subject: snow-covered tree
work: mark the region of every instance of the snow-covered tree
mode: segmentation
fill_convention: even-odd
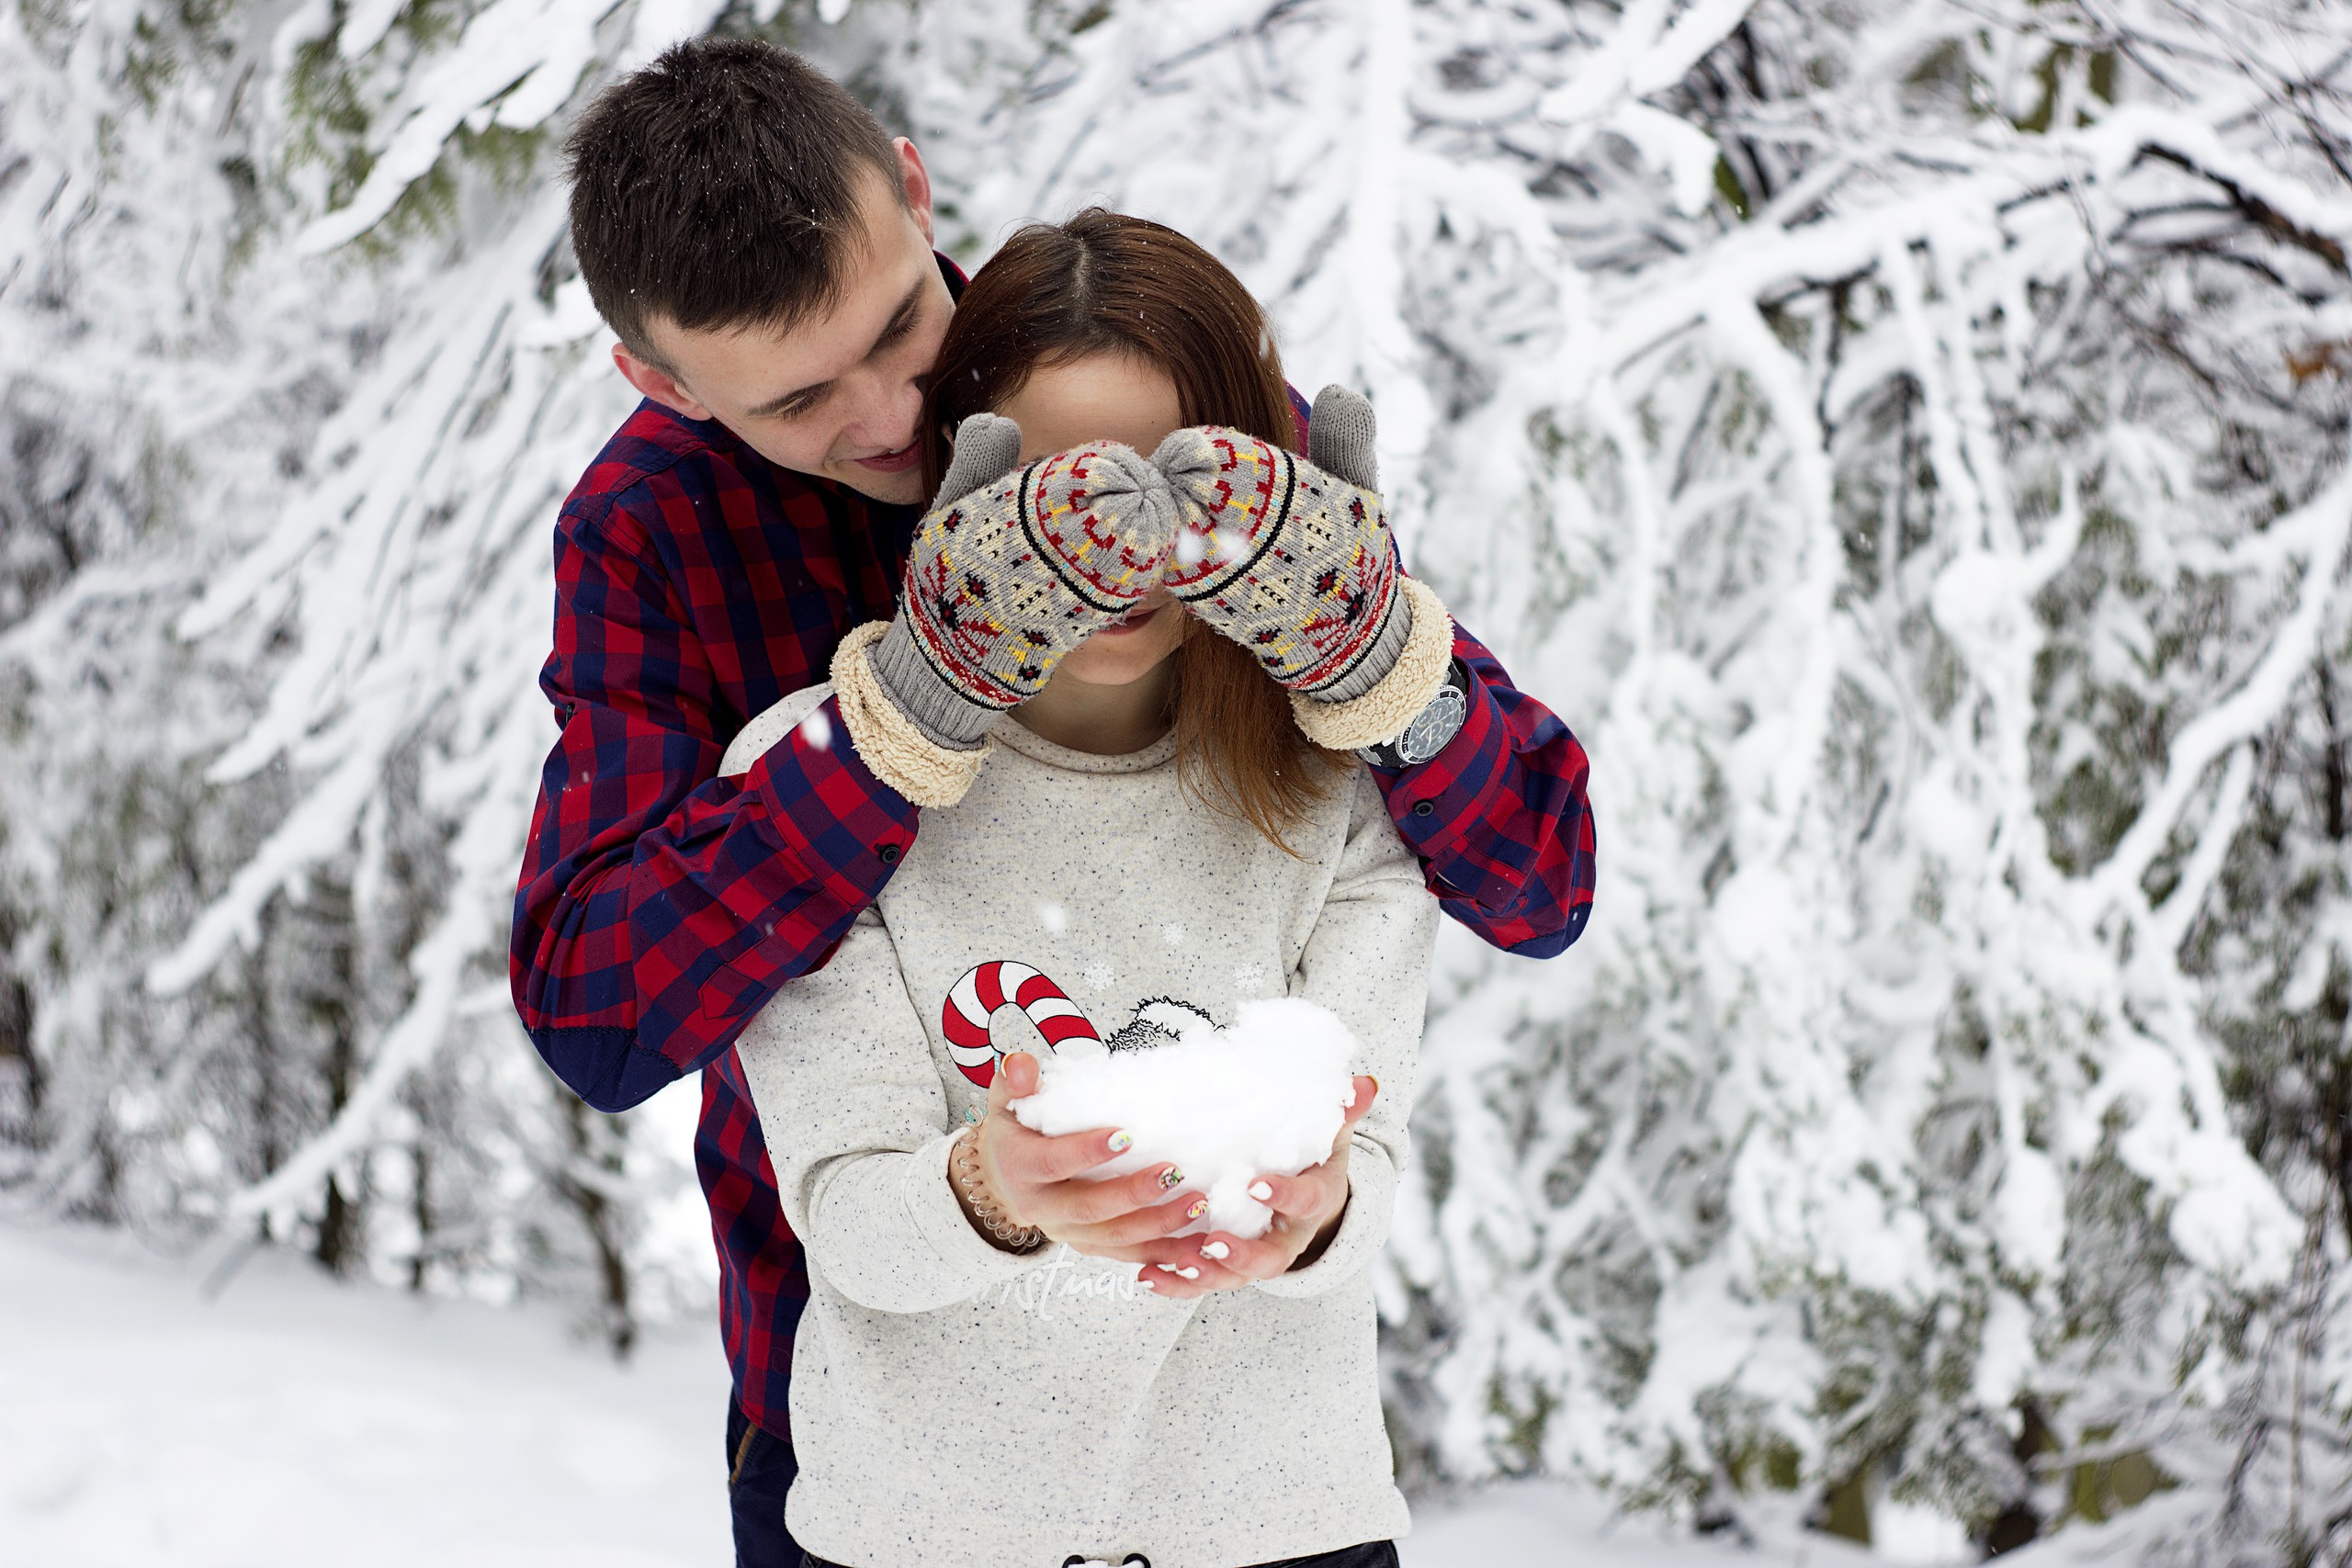
[[[678,1157],[574,1112],[493,1006],[502,902],[487,895],[521,823],[463,827],[474,791],[452,779],[443,726],[469,722],[449,693],[476,684],[511,708],[530,671],[426,672],[440,707],[408,710],[421,628],[398,624],[419,592],[418,539],[456,546],[440,581],[496,595],[424,480],[452,435],[474,458],[529,431],[492,418],[505,389],[447,367],[480,342],[440,350],[450,283],[485,248],[501,304],[543,316],[537,262],[561,236],[548,216],[546,118],[573,94],[585,57],[553,67],[561,90],[536,121],[440,130],[362,235],[330,256],[311,225],[369,197],[365,175],[401,152],[384,136],[456,92],[513,103],[513,76],[469,87],[449,51],[505,31],[503,49],[568,49],[596,18],[574,15],[571,33],[510,7],[271,10],[126,6],[14,9],[0,17],[0,198],[9,219],[0,267],[9,479],[0,623],[9,708],[0,917],[24,1023],[0,1032],[0,1109],[9,1183],[31,1201],[129,1223],[172,1240],[220,1233],[300,1241],[330,1265],[445,1290],[544,1290],[578,1299],[617,1346],[666,1292],[701,1288],[642,1240],[646,1205],[668,1203],[687,1179]],[[263,729],[322,685],[343,704],[354,681],[400,694],[274,745]],[[544,637],[545,589],[481,613],[492,638]],[[393,546],[392,556],[302,563],[255,554],[333,536]],[[531,257],[500,274],[500,237],[537,221]],[[356,644],[331,650],[333,583],[348,594]],[[507,536],[495,557],[540,568],[546,549]],[[607,393],[591,424],[626,406]],[[433,1073],[402,1070],[438,1048]]]
[[[1586,942],[1542,965],[1448,934],[1425,1059],[1419,1150],[1382,1285],[1397,1449],[1418,1483],[1546,1469],[1725,1526],[1791,1494],[1849,1526],[1882,1495],[1929,1503],[2000,1548],[2100,1512],[2119,1457],[2178,1484],[2140,1515],[2150,1540],[2230,1562],[2342,1561],[2352,1551],[2346,1116],[2352,1096],[2352,477],[2344,467],[2352,396],[2352,15],[2321,1],[1209,0],[824,0],[813,5],[360,4],[195,10],[126,0],[0,17],[0,367],[11,466],[0,504],[0,1178],[25,1197],[191,1235],[254,1229],[423,1288],[562,1292],[617,1343],[696,1279],[676,1235],[681,1172],[637,1118],[584,1115],[538,1068],[504,1009],[503,923],[548,721],[538,694],[554,505],[628,403],[565,251],[553,140],[597,82],[696,28],[759,29],[816,53],[927,151],[949,250],[975,264],[1017,222],[1099,201],[1170,221],[1224,255],[1273,310],[1291,378],[1367,388],[1408,558],[1590,750],[1603,881]]]

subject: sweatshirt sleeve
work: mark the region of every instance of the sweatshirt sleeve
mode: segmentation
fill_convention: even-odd
[[[947,1156],[956,1133],[928,1040],[905,986],[892,938],[877,914],[860,913],[830,964],[785,987],[747,1026],[736,1045],[771,1154],[786,1218],[803,1242],[810,1266],[850,1300],[876,1311],[904,1313],[933,1311],[1034,1268],[1035,1259],[1000,1251],[971,1228],[949,1183]]]
[[[1392,825],[1380,789],[1360,770],[1353,779],[1350,832],[1334,881],[1290,982],[1289,994],[1326,1006],[1347,1024],[1360,1043],[1359,1071],[1374,1077],[1380,1086],[1373,1108],[1353,1130],[1349,1164],[1351,1194],[1339,1228],[1323,1255],[1310,1266],[1256,1284],[1254,1288],[1284,1297],[1318,1295],[1354,1276],[1385,1244],[1398,1173],[1408,1155],[1408,1123],[1412,1105],[1439,907],[1424,885],[1420,863]]]

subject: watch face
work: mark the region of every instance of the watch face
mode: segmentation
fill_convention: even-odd
[[[1450,684],[1440,689],[1430,702],[1396,742],[1396,750],[1407,766],[1422,762],[1436,755],[1458,733],[1466,719],[1466,703],[1463,693]]]

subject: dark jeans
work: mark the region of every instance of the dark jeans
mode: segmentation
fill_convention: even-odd
[[[786,1498],[797,1469],[795,1451],[789,1443],[752,1424],[731,1395],[726,1428],[729,1487],[737,1568],[799,1568],[805,1555],[786,1527]]]
[[[730,1504],[738,1568],[836,1568],[800,1549],[789,1535],[785,1523],[786,1498],[797,1469],[796,1454],[790,1444],[751,1424],[736,1401],[730,1396],[727,1430]],[[1317,1555],[1261,1565],[1257,1568],[1401,1568],[1393,1541],[1380,1540]],[[1149,1568],[1147,1561],[1139,1556],[1129,1559],[1130,1568]]]
[[[1362,1544],[1332,1552],[1261,1565],[1257,1568],[1399,1568],[1398,1556],[1392,1541],[1382,1540]],[[832,1568],[836,1566],[805,1554],[800,1568]],[[1146,1561],[1138,1556],[1128,1559],[1130,1564],[1149,1568]]]

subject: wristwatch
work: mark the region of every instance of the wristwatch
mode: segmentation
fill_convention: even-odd
[[[1450,663],[1444,683],[1400,735],[1385,743],[1359,749],[1354,755],[1371,765],[1395,769],[1419,763],[1436,756],[1454,737],[1466,722],[1469,677],[1458,658]]]

